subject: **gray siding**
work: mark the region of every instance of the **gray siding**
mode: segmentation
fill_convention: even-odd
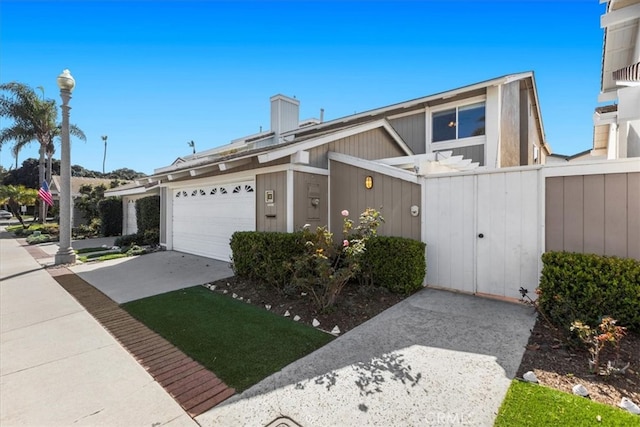
[[[287,194],[286,181],[286,171],[257,175],[256,179],[256,231],[268,231],[287,232],[287,219],[286,198]],[[265,203],[265,190],[274,190],[274,204],[269,204]]]
[[[374,208],[380,211],[386,222],[378,230],[380,235],[405,237],[420,240],[421,234],[420,216],[414,217],[409,213],[412,205],[421,206],[421,194],[420,185],[338,162],[332,162],[330,183],[331,189],[331,231],[337,236],[341,236],[343,220],[340,212],[345,209],[350,212],[350,218],[357,222],[358,215],[368,208]],[[364,186],[365,177],[369,175],[373,177],[373,189],[367,190]]]
[[[326,176],[299,172],[294,172],[294,230],[301,229],[305,224],[309,224],[314,231],[318,226],[324,226],[328,225],[328,177]],[[319,202],[317,206],[313,206],[312,200],[317,198]]]
[[[444,151],[452,151],[452,155],[456,156],[461,155],[466,159],[470,159],[474,162],[478,162],[480,167],[485,165],[485,153],[484,144],[480,144],[478,145],[468,146],[464,147],[454,148],[450,150],[441,150]]]
[[[368,160],[373,160],[406,155],[384,129],[378,128],[372,130],[348,137],[337,140],[309,150],[310,154],[310,166],[327,169],[328,165],[328,152],[337,152]]]
[[[426,122],[425,113],[421,113],[390,120],[391,125],[407,144],[415,154],[424,154],[426,151]]]
[[[546,212],[545,223],[546,235],[546,251],[565,251],[634,258],[640,260],[640,173],[627,173],[556,177],[546,178]]]

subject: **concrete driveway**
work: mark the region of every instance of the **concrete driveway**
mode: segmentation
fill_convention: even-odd
[[[107,261],[82,264],[77,264],[69,269],[118,303],[123,303],[167,292],[210,282],[232,276],[233,272],[230,263],[173,251],[161,251],[141,256],[124,258]]]
[[[518,368],[536,316],[531,308],[516,304],[431,289],[425,289],[342,336],[310,355],[295,362],[251,388],[196,418],[202,426],[233,425],[288,425],[317,426],[358,425],[377,426],[400,425],[404,426],[447,425],[492,426],[499,407]]]

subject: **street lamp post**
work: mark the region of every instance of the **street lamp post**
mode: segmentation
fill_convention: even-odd
[[[61,160],[60,170],[61,186],[59,194],[60,198],[59,229],[59,249],[55,256],[55,264],[73,264],[76,260],[76,256],[71,245],[71,209],[72,205],[71,190],[71,162],[70,158],[69,101],[71,98],[71,93],[75,86],[75,81],[67,68],[57,78],[57,83],[60,90],[60,94],[62,101]]]

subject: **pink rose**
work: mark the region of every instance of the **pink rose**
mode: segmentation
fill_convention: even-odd
[[[345,239],[343,242],[343,247],[345,247],[349,246],[349,241]]]
[[[341,215],[347,217],[349,215],[349,211],[347,210],[342,210]]]

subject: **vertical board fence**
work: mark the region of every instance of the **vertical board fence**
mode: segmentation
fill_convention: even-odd
[[[532,291],[537,287],[542,266],[541,255],[546,250],[562,250],[622,256],[640,259],[640,159],[625,159],[617,161],[572,163],[566,165],[530,166],[453,174],[427,176],[422,179],[423,199],[423,220],[422,237],[427,245],[427,285],[466,292],[518,298],[520,286]]]

